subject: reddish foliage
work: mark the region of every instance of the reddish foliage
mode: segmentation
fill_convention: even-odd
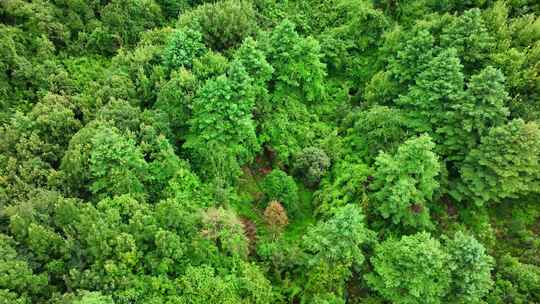
[[[453,217],[457,215],[458,211],[458,210],[450,198],[446,195],[441,198],[442,202],[446,204],[447,208],[447,212],[449,216]]]
[[[259,169],[260,174],[264,176],[265,175],[266,175],[272,171],[272,168],[270,167],[263,167]]]
[[[286,211],[281,204],[277,201],[271,201],[267,207],[264,212],[264,216],[267,223],[272,231],[276,234],[282,231],[282,230],[288,223],[288,217]]]
[[[410,206],[411,210],[415,213],[419,213],[422,212],[423,208],[424,207],[420,204],[414,204]]]
[[[250,220],[246,218],[242,218],[241,221],[243,225],[244,231],[244,233],[249,240],[251,242],[255,242],[257,238],[257,232],[256,225]]]
[[[253,249],[257,240],[257,229],[255,224],[250,220],[246,218],[242,218],[241,221],[243,225],[244,233],[247,238],[249,241],[250,252]]]

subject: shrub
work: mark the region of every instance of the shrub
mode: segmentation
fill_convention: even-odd
[[[304,149],[296,159],[295,168],[296,174],[302,178],[307,187],[314,187],[319,184],[320,181],[330,166],[330,160],[326,153],[322,150],[318,148],[314,147],[309,147]]]
[[[265,177],[262,183],[262,188],[267,200],[271,201],[275,200],[281,202],[290,213],[294,213],[296,211],[298,200],[298,193],[297,186],[293,178],[285,173],[284,171],[277,169],[274,170]]]
[[[288,223],[288,219],[286,211],[283,207],[279,202],[274,200],[269,203],[264,212],[265,221],[266,221],[272,233],[275,235],[279,234],[285,227]]]

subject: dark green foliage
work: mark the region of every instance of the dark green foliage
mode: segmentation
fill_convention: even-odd
[[[313,1],[306,10],[314,9],[317,16],[308,21],[316,23],[315,27],[321,26],[321,33],[317,38],[321,45],[321,50],[324,56],[322,61],[327,64],[329,72],[339,75],[344,75],[352,81],[354,90],[358,86],[361,92],[367,82],[379,68],[378,61],[379,54],[376,50],[383,44],[382,36],[389,27],[389,20],[380,10],[374,9],[371,3],[367,1],[347,0],[331,0],[329,1]]]
[[[521,303],[534,302],[540,300],[540,289],[538,288],[540,280],[540,268],[535,265],[521,263],[517,258],[508,255],[501,257],[500,265],[496,277],[494,291],[488,296],[488,300],[492,303],[497,303],[497,304],[506,302],[515,303]]]
[[[373,196],[377,204],[377,209],[384,219],[390,218],[392,223],[421,228],[430,226],[429,203],[439,185],[437,178],[440,168],[437,155],[432,152],[435,145],[429,136],[424,135],[417,138],[413,138],[404,142],[393,156],[382,152],[376,159],[375,164],[374,183],[369,187],[375,191]]]
[[[416,76],[415,83],[406,95],[402,95],[397,101],[398,105],[407,111],[406,117],[409,121],[409,125],[419,132],[430,132],[437,143],[445,143],[453,139],[453,130],[449,130],[448,123],[452,116],[450,112],[451,106],[463,98],[464,78],[460,61],[454,49],[448,49],[427,62],[427,68]]]
[[[3,234],[0,234],[0,251],[1,255],[0,262],[0,287],[2,299],[6,300],[10,298],[14,301],[20,301],[20,303],[28,303],[32,299],[36,299],[36,296],[45,291],[48,281],[46,275],[35,275],[27,262],[19,258],[15,248],[16,244],[14,240]],[[43,242],[49,241],[44,238]]]
[[[301,176],[307,186],[313,187],[317,185],[326,172],[330,166],[330,160],[324,151],[318,148],[314,147],[310,147],[302,150],[300,154],[296,157],[295,162],[295,171],[297,175]]]
[[[217,51],[222,51],[238,45],[247,37],[252,35],[257,31],[256,13],[250,2],[242,0],[228,0],[224,1],[203,4],[188,13],[181,16],[178,23],[180,27],[194,27],[200,30],[203,36],[205,44],[210,48]]]
[[[397,109],[384,106],[374,106],[368,110],[355,112],[346,118],[347,126],[347,142],[352,151],[350,158],[362,158],[368,160],[374,159],[380,151],[394,152],[401,143],[405,140],[407,133],[406,122],[401,111]]]
[[[157,98],[154,108],[165,113],[167,116],[174,133],[180,138],[185,138],[185,136],[188,131],[188,121],[191,116],[192,107],[197,88],[197,82],[195,77],[188,70],[180,69],[180,71],[171,73],[171,79],[162,86]]]
[[[161,25],[162,21],[162,13],[160,7],[152,0],[113,0],[102,8],[100,12],[103,24],[101,27],[96,28],[92,34],[93,38],[99,40],[94,42],[99,49],[103,47],[98,45],[104,43],[110,47],[104,51],[111,51],[115,48],[133,45],[138,41],[140,33],[148,29]]]
[[[190,2],[192,1],[186,0],[156,0],[156,3],[160,5],[162,11],[164,16],[170,18],[175,18],[182,12],[190,7]]]

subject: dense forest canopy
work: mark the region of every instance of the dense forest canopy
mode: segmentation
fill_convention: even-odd
[[[540,3],[536,0],[277,0],[1,0],[0,5],[0,304],[181,304],[292,303],[503,304],[540,303]]]

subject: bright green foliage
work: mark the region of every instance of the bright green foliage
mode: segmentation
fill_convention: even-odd
[[[189,12],[181,16],[178,23],[181,26],[195,27],[200,30],[203,36],[205,44],[212,49],[218,51],[222,51],[238,45],[247,37],[255,33],[257,29],[256,14],[251,2],[242,0],[228,0],[212,3],[206,3]]]
[[[536,123],[532,122],[526,123],[522,120],[518,119],[509,122],[508,124],[493,128],[481,139],[481,144],[470,152],[467,156],[461,169],[461,174],[463,182],[459,189],[478,205],[500,201],[509,198],[515,198],[528,193],[537,193],[539,189],[539,180],[540,164],[538,159],[540,151],[540,131]],[[456,193],[460,199],[460,194]]]
[[[313,127],[316,122],[316,116],[310,113],[307,106],[299,100],[291,96],[281,100],[272,100],[268,107],[264,107],[265,113],[263,113],[262,122],[260,123],[261,133],[259,139],[274,151],[275,151],[277,160],[285,164],[289,164],[293,155],[300,153],[303,148],[308,146],[313,140],[315,136],[315,131]]]
[[[463,97],[464,81],[464,77],[462,73],[462,66],[454,49],[449,49],[442,52],[437,56],[428,62],[428,67],[417,76],[415,83],[406,95],[400,96],[397,104],[405,110],[409,125],[419,132],[429,132],[437,143],[444,143],[455,138],[454,129],[450,129],[447,125],[451,115],[451,106],[459,102]]]
[[[243,66],[246,71],[252,80],[252,88],[254,91],[256,102],[256,110],[261,111],[264,104],[262,103],[268,99],[267,83],[270,79],[274,70],[267,60],[263,52],[259,50],[256,41],[248,37],[242,44],[234,56],[234,61]]]
[[[409,86],[413,85],[420,73],[424,72],[430,65],[430,63],[438,53],[435,42],[436,38],[424,24],[417,24],[406,30],[400,27],[395,27],[393,30],[385,32],[382,38],[383,42],[380,53],[380,61],[387,64],[387,68],[383,69],[376,73],[374,72],[371,79],[367,82],[364,97],[370,105],[388,105],[393,103],[401,95],[406,95]]]
[[[334,215],[324,222],[320,222],[315,226],[311,228],[303,238],[303,244],[309,254],[308,261],[308,266],[310,270],[308,274],[308,285],[305,290],[309,293],[303,297],[310,299],[316,298],[325,292],[332,293],[339,295],[343,293],[345,281],[351,276],[351,267],[357,267],[363,264],[365,259],[363,252],[363,247],[374,240],[374,233],[367,228],[364,223],[364,218],[359,208],[355,205],[348,205],[338,208]]]
[[[102,295],[98,292],[87,292],[82,295],[80,299],[74,301],[73,304],[115,304],[110,296],[104,296]]]
[[[27,113],[16,112],[9,123],[0,128],[0,158],[2,158],[0,165],[0,206],[7,204],[11,201],[24,198],[26,193],[35,187],[42,187],[54,175],[66,148],[68,139],[72,135],[81,127],[81,123],[76,117],[75,108],[69,99],[59,95],[47,94]]]
[[[62,154],[68,143],[68,138],[78,131],[81,127],[81,123],[75,116],[75,108],[69,99],[63,96],[52,94],[48,94],[39,102],[35,105],[29,113],[25,114],[19,112],[15,114],[10,124],[0,129],[3,139],[0,145],[0,151],[14,155],[17,153],[23,155],[27,158],[33,157],[39,157],[53,165],[57,164]]]
[[[261,133],[259,139],[267,146],[276,152],[277,160],[285,164],[289,164],[292,156],[297,155],[304,148],[310,146],[315,136],[313,125],[317,123],[317,117],[310,112],[304,101],[324,101],[323,91],[324,65],[320,62],[319,48],[316,42],[311,38],[303,38],[296,32],[293,22],[286,20],[278,25],[264,41],[264,45],[268,60],[274,69],[273,77],[270,83],[271,98],[260,98],[261,102],[257,104],[257,119],[260,123]]]
[[[540,72],[538,72],[539,63],[537,58],[540,56],[540,44],[536,44],[531,49],[519,50],[515,48],[507,49],[505,53],[500,53],[495,56],[496,66],[503,71],[506,78],[506,86],[512,98],[508,105],[514,117],[521,117],[525,119],[537,119],[538,108],[539,108],[537,91],[540,85]]]
[[[393,47],[397,50],[396,54],[389,59],[389,69],[398,82],[403,83],[412,82],[417,75],[431,66],[430,62],[434,56],[434,36],[428,31],[419,27],[415,27],[409,32],[404,32],[401,29],[395,30],[396,32],[391,34],[400,36],[399,41],[395,42],[388,38],[387,44],[395,43],[395,46],[391,45],[385,46],[388,48]]]
[[[166,77],[167,68],[161,65],[163,53],[167,42],[167,36],[171,35],[170,30],[164,29],[162,30],[157,30],[147,33],[152,39],[143,36],[137,48],[130,51],[122,48],[112,60],[112,68],[116,77],[128,77],[132,84],[132,91],[135,96],[130,96],[124,93],[124,96],[110,96],[120,99],[125,99],[133,103],[135,98],[142,105],[152,105],[155,101],[160,82]],[[117,84],[116,90],[120,91],[130,89],[124,84]],[[110,100],[104,98],[105,103]],[[94,94],[94,91],[89,94]]]
[[[293,178],[283,171],[278,169],[274,169],[265,177],[261,184],[262,189],[268,201],[272,201],[275,200],[279,202],[284,205],[289,214],[295,214],[298,210],[297,203],[298,205],[298,191],[297,186]]]
[[[367,199],[367,192],[371,177],[372,171],[367,165],[363,164],[340,163],[334,166],[334,170],[336,175],[333,179],[327,178],[323,179],[320,189],[314,194],[315,200],[318,204],[318,212],[322,214],[329,214],[333,213],[335,208],[351,204],[362,202]]]
[[[232,304],[237,303],[251,303],[262,304],[271,303],[273,297],[271,291],[268,281],[260,277],[259,270],[248,264],[241,264],[240,277],[233,275],[228,275],[223,277],[219,276],[213,268],[208,266],[191,267],[187,269],[186,274],[179,280],[183,294],[180,303],[191,303],[195,304],[216,303]]]
[[[454,303],[481,303],[481,299],[488,293],[493,283],[491,276],[491,271],[493,267],[493,258],[486,254],[486,248],[473,237],[458,231],[453,239],[448,241],[446,245],[447,250],[450,256],[450,263],[452,271],[452,279],[451,288],[449,294],[449,302]]]
[[[90,174],[93,181],[90,187],[90,191],[99,197],[124,194],[143,194],[144,190],[142,180],[145,175],[147,165],[145,161],[142,153],[135,145],[134,141],[126,138],[119,134],[113,129],[103,129],[92,137],[91,143],[94,148],[91,153],[89,161],[90,165]]]
[[[350,277],[351,273],[349,267],[341,264],[333,264],[323,261],[318,261],[321,263],[317,265],[312,265],[308,275],[307,281],[304,287],[304,293],[301,298],[303,303],[343,304],[345,303],[344,298],[345,298],[344,293],[346,280]]]
[[[236,70],[232,70],[230,76],[223,76],[207,81],[199,91],[193,103],[193,118],[189,121],[190,127],[190,134],[187,139],[185,146],[193,151],[193,157],[200,169],[206,176],[215,177],[223,173],[233,177],[238,174],[239,166],[250,160],[259,148],[255,132],[255,127],[251,117],[251,113],[254,103],[250,90],[251,80],[241,65],[236,65]]]
[[[276,302],[276,296],[275,291],[261,269],[253,263],[241,263],[239,269],[237,276],[238,276],[238,282],[237,284],[240,296],[248,303],[263,304],[268,304]]]
[[[268,63],[263,52],[258,49],[258,46],[256,41],[249,37],[244,40],[242,44],[234,56],[235,60],[239,62],[246,70],[249,75],[253,78],[255,83],[262,86],[270,79],[272,74],[273,70],[272,66]]]
[[[369,285],[387,300],[397,304],[438,303],[446,303],[442,298],[447,294],[451,279],[451,272],[449,266],[449,256],[439,242],[424,232],[409,236],[403,236],[400,240],[389,239],[375,247],[375,255],[370,259],[375,271],[364,276]]]
[[[378,204],[377,209],[384,218],[391,218],[392,223],[421,228],[430,226],[429,203],[439,186],[437,179],[440,169],[437,155],[433,152],[434,144],[429,136],[425,135],[405,141],[393,156],[382,152],[376,159],[375,164],[374,182],[370,187],[375,191],[374,198]]]
[[[218,249],[228,254],[244,258],[247,256],[247,240],[244,234],[243,225],[233,211],[220,208],[211,208],[202,213],[202,232],[203,236],[216,242]]]
[[[364,217],[361,212],[360,208],[355,205],[347,205],[337,209],[331,218],[318,224],[310,229],[303,239],[304,246],[312,255],[309,262],[315,265],[322,261],[331,264],[329,265],[340,264],[349,267],[353,265],[361,265],[364,261],[364,256],[362,252],[362,245],[372,242],[374,236],[373,232],[366,228],[364,222]]]
[[[125,138],[116,128],[108,126],[104,127],[94,124],[87,126],[73,136],[60,167],[65,174],[65,179],[74,181],[71,191],[79,191],[96,194],[101,197],[110,191],[115,194],[130,193],[143,193],[142,180],[146,164],[142,154],[136,147],[132,139]]]
[[[399,83],[393,79],[391,73],[387,71],[380,71],[375,73],[369,82],[365,86],[365,91],[364,96],[367,105],[374,105],[378,104],[385,105],[390,104],[395,97],[399,95],[400,89]]]
[[[200,57],[194,60],[193,65],[192,72],[197,79],[209,79],[214,78],[226,73],[226,72],[229,67],[229,63],[226,57],[221,54],[213,51],[209,51]]]
[[[173,282],[167,278],[168,273],[175,276],[184,272],[187,265],[183,261],[189,252],[191,258],[197,259],[197,250],[212,252],[212,247],[200,244],[195,247],[185,242],[186,238],[199,240],[197,228],[202,223],[192,210],[200,210],[203,206],[195,196],[184,191],[181,202],[174,199],[160,202],[154,207],[125,195],[100,201],[95,208],[90,204],[81,204],[77,200],[65,199],[52,193],[38,193],[35,200],[26,202],[10,210],[12,231],[21,244],[25,244],[39,255],[32,255],[31,259],[36,262],[49,258],[45,272],[51,279],[50,284],[69,289],[95,289],[106,290],[105,286],[111,284],[118,286],[113,295],[115,301],[146,300],[153,299],[154,290],[146,279],[157,280],[158,276],[165,280],[163,284],[169,285]],[[64,274],[63,267],[72,269],[69,274],[70,280],[64,281],[60,279]],[[180,291],[171,290],[174,294]]]
[[[194,60],[205,52],[205,47],[202,41],[202,35],[197,31],[190,29],[186,29],[173,32],[167,45],[164,52],[164,64],[168,69],[173,70],[183,66],[184,67],[190,68]]]
[[[160,116],[154,117],[152,112],[141,113],[125,104],[119,103],[112,103],[98,114],[103,121],[97,120],[89,124],[74,135],[60,165],[61,172],[60,179],[70,181],[71,187],[63,190],[68,193],[78,193],[85,198],[93,195],[97,200],[108,196],[129,193],[143,196],[150,194],[152,200],[158,197],[169,181],[185,164],[175,155],[172,147],[161,132],[166,132],[166,127],[152,121]],[[133,136],[133,132],[139,132],[139,138]],[[114,116],[116,121],[108,120]]]
[[[323,81],[325,74],[325,66],[321,61],[320,47],[317,41],[311,37],[303,38],[296,32],[294,24],[288,20],[284,20],[273,30],[270,38],[268,56],[275,70],[274,78],[277,82],[276,89],[282,96],[288,92],[297,89],[307,101],[320,101],[323,97],[324,92]]]
[[[156,200],[165,197],[163,191],[181,174],[185,171],[189,171],[189,167],[186,161],[182,160],[176,155],[172,145],[169,142],[163,134],[156,136],[155,131],[151,128],[147,128],[149,135],[142,140],[148,141],[152,147],[151,149],[141,143],[145,157],[148,165],[147,168],[149,176],[145,176],[143,179],[145,183],[147,193],[150,195],[150,199],[155,201]]]
[[[490,52],[494,47],[494,43],[493,39],[488,32],[479,9],[472,9],[465,12],[448,25],[444,27],[441,36],[441,45],[447,48],[453,48],[457,50],[457,54],[461,58],[466,70],[476,69],[484,64]]]

